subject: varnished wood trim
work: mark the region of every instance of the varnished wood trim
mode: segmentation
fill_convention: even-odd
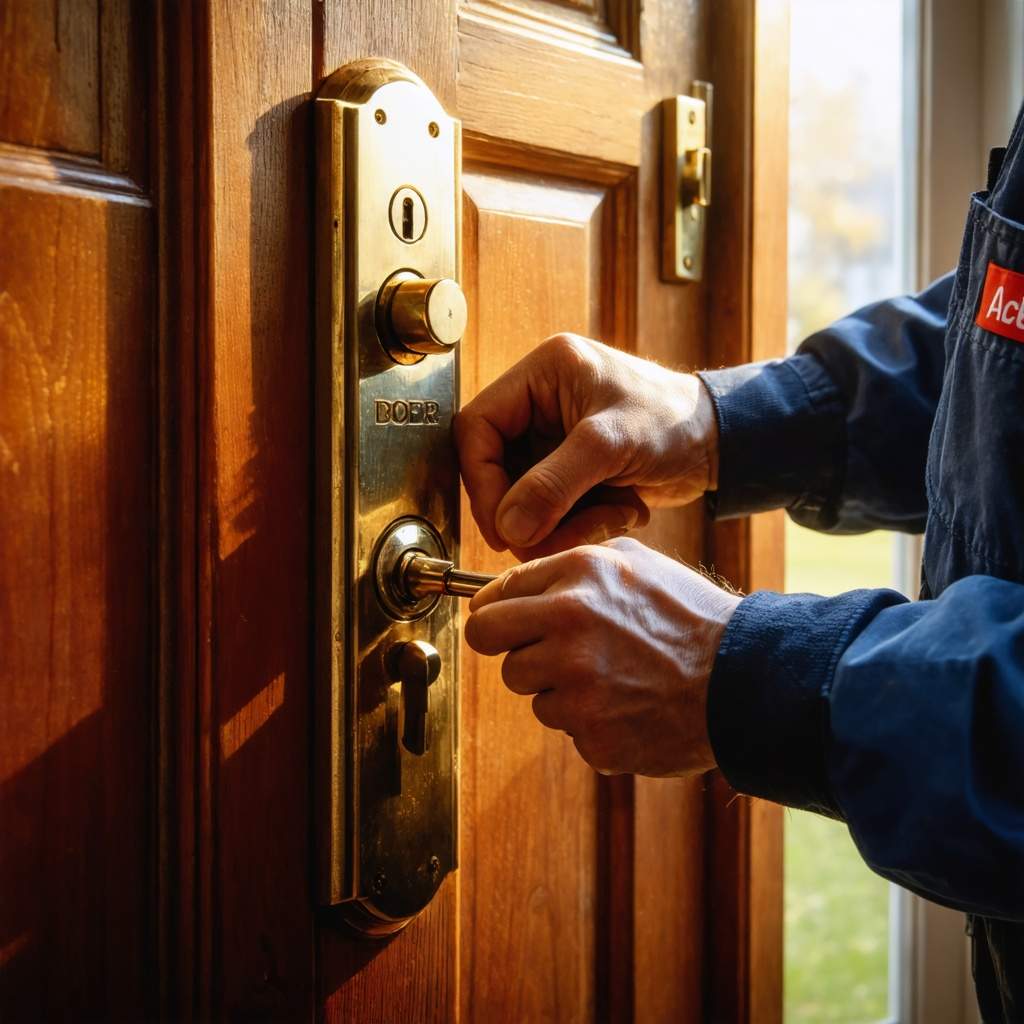
[[[554,40],[591,50],[599,50],[615,56],[630,58],[633,54],[629,47],[624,46],[614,27],[592,11],[564,7],[559,9],[519,0],[468,0],[460,7],[460,15],[464,12],[503,25],[535,32],[539,38],[547,42]]]
[[[642,61],[643,57],[641,27],[642,29],[643,0],[618,0],[609,5],[607,16],[609,25],[620,46],[637,61]]]
[[[161,0],[154,12],[152,153],[154,157],[150,171],[157,213],[158,311],[157,399],[156,434],[158,474],[158,594],[156,749],[156,843],[158,854],[156,889],[158,956],[158,1002],[161,1018],[188,1021],[196,1018],[197,930],[197,727],[197,455],[198,451],[197,276],[203,263],[197,237],[197,129],[193,7]]]
[[[135,181],[125,175],[110,171],[97,161],[87,157],[80,157],[8,143],[0,143],[0,185],[12,185],[24,188],[148,207],[152,205],[150,199]]]
[[[196,638],[195,657],[195,684],[190,711],[194,749],[192,764],[194,838],[192,848],[194,860],[193,925],[190,947],[193,966],[191,1004],[195,1020],[212,1020],[221,964],[216,963],[217,894],[215,890],[217,833],[216,802],[217,771],[214,661],[217,638],[214,617],[216,523],[212,512],[216,490],[215,433],[212,420],[213,340],[212,196],[213,96],[212,14],[209,4],[197,4],[192,19],[193,69],[192,81],[194,118],[192,182],[196,203],[192,235],[194,242],[195,387],[194,400],[196,430],[195,605]]]
[[[640,161],[642,120],[651,104],[645,88],[644,67],[629,57],[544,38],[520,26],[480,16],[475,9],[461,9],[458,20],[458,55],[457,104],[464,130],[503,138],[515,145],[550,149],[552,139],[557,137],[559,151],[593,160],[636,167]],[[589,108],[603,111],[600,119],[580,118],[579,97],[585,97]]]
[[[602,777],[598,783],[598,841],[597,864],[598,900],[596,933],[598,942],[596,953],[595,1003],[597,1021],[622,1022],[633,1020],[635,967],[635,889],[634,882],[635,860],[635,780],[632,776]]]
[[[607,216],[603,246],[607,257],[602,261],[603,285],[604,293],[615,296],[616,300],[607,307],[608,319],[602,325],[602,336],[606,342],[634,353],[638,351],[637,320],[637,304],[640,291],[639,240],[639,179],[635,169],[623,169],[629,172],[613,184],[609,194]],[[624,260],[619,253],[626,253],[630,256]]]
[[[466,165],[542,173],[546,178],[561,177],[575,181],[614,186],[635,175],[635,168],[628,165],[607,162],[536,146],[515,143],[505,139],[497,139],[476,131],[465,131],[463,135],[463,157]]]

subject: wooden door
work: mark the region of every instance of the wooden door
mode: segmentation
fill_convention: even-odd
[[[310,100],[327,74],[356,57],[385,56],[410,65],[464,124],[463,267],[472,320],[461,350],[464,399],[552,332],[577,331],[676,366],[696,367],[770,354],[781,343],[784,158],[784,5],[778,0],[272,0],[252,3],[25,3],[4,6],[0,35],[0,699],[0,1013],[6,1021],[49,1017],[371,1021],[770,1021],[779,1017],[778,815],[732,798],[720,782],[596,777],[562,735],[545,732],[500,681],[499,665],[463,651],[460,868],[421,917],[390,941],[352,939],[314,905],[312,879],[312,268],[313,138]],[[706,281],[684,286],[659,282],[659,101],[700,78],[714,81],[716,186]],[[644,538],[694,563],[715,561],[741,586],[771,579],[779,560],[772,521],[711,530],[697,507],[656,517]],[[464,509],[463,563],[487,571],[508,564],[487,550]]]

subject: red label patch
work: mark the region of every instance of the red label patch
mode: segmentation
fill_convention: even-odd
[[[1024,344],[1024,274],[1013,272],[990,262],[988,268],[976,321],[977,326]]]

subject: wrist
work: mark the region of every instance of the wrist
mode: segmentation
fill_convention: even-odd
[[[681,374],[685,409],[680,424],[684,434],[673,443],[677,453],[689,453],[687,474],[695,488],[702,493],[716,490],[718,485],[719,445],[719,427],[713,399],[704,383],[697,374]]]
[[[740,595],[713,584],[704,608],[705,622],[705,632],[703,648],[706,661],[702,668],[703,700],[700,720],[703,726],[701,738],[700,753],[706,771],[718,767],[708,728],[707,706],[712,674],[728,625],[742,599]]]
[[[719,428],[713,400],[703,381],[695,375],[690,375],[696,383],[696,394],[694,412],[695,427],[704,455],[707,472],[705,491],[716,491],[718,486],[719,444]]]

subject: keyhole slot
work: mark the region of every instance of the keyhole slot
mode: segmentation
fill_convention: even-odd
[[[390,226],[396,238],[406,244],[417,243],[423,236],[426,228],[427,216],[427,209],[421,194],[413,186],[402,186],[394,192],[390,200],[388,210]]]
[[[411,197],[407,196],[402,200],[402,236],[407,241],[413,241],[415,236],[414,233],[414,204]]]

